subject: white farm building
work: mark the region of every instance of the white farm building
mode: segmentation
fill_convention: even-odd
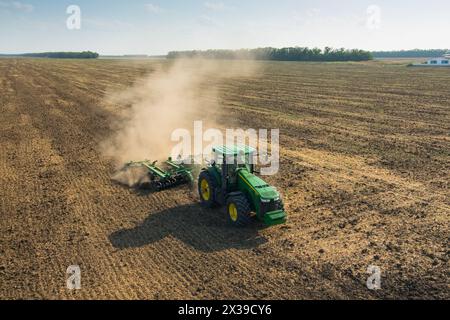
[[[426,62],[427,65],[432,65],[445,66],[449,66],[450,64],[450,60],[446,58],[433,58],[435,59],[431,59]]]
[[[415,64],[412,66],[423,66],[428,67],[426,66],[433,67],[450,67],[450,58],[447,58],[445,55],[444,57],[436,58],[432,58],[425,62],[420,64]]]

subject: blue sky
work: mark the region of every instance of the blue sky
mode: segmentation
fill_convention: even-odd
[[[307,1],[297,0],[160,0],[109,0],[54,1],[46,0],[0,0],[0,53],[94,50],[102,54],[164,54],[171,50],[222,48],[250,48],[266,46],[281,47],[287,46],[332,47],[360,48],[370,50],[410,49],[415,48],[450,48],[450,0],[444,0],[390,0],[344,0],[340,1],[324,0]],[[69,30],[66,26],[67,15],[66,10],[69,5],[78,5],[81,10],[81,30]]]

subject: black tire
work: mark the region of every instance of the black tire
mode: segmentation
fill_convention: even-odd
[[[226,204],[226,210],[230,223],[235,226],[239,227],[243,227],[247,226],[252,222],[251,211],[250,205],[246,197],[242,194],[236,195],[228,197]],[[233,217],[230,206],[234,205],[237,211],[237,216]]]
[[[152,190],[152,184],[153,183],[145,181],[147,182],[140,182],[138,186],[138,189],[143,190]]]
[[[162,191],[163,187],[162,183],[158,181],[156,181],[155,183],[154,181],[153,188],[156,192],[158,192]]]
[[[207,208],[212,208],[216,206],[217,206],[216,197],[216,190],[217,186],[213,177],[206,171],[202,171],[199,177],[198,182],[198,191],[200,199],[202,206],[206,207]],[[208,185],[209,191],[209,198],[206,198],[202,184],[206,182],[204,182],[205,180]]]

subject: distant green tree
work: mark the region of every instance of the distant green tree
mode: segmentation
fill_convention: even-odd
[[[347,50],[343,48],[339,49],[334,49],[330,47],[326,47],[323,52],[321,49],[317,48],[310,49],[305,47],[289,47],[277,49],[277,48],[266,47],[266,48],[231,50],[182,51],[173,51],[168,53],[167,58],[171,59],[180,58],[188,58],[197,57],[209,59],[246,59],[265,60],[288,61],[364,61],[373,59],[371,52],[356,49],[352,50]]]
[[[375,58],[419,58],[438,57],[442,56],[448,52],[448,49],[431,49],[427,50],[416,49],[412,50],[389,51],[376,51],[372,53]]]
[[[47,58],[68,59],[97,59],[99,56],[99,54],[95,52],[88,51],[85,51],[81,52],[55,52],[33,53],[29,53],[21,55],[20,56],[28,57]]]

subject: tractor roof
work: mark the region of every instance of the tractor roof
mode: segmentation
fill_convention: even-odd
[[[231,156],[243,154],[248,155],[246,154],[251,154],[256,152],[256,149],[252,148],[253,147],[245,146],[233,145],[231,146],[218,146],[213,148],[213,152],[229,156]]]

